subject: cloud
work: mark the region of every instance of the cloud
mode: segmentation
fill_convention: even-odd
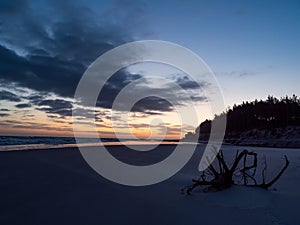
[[[103,87],[99,95],[98,100],[96,105],[99,107],[108,108],[106,109],[111,109],[114,101],[117,96],[122,89],[133,81],[136,80],[140,79],[142,76],[138,74],[131,74],[125,69],[123,69],[111,76]]]
[[[132,109],[132,112],[143,112],[149,115],[157,115],[157,113],[152,111],[158,111],[169,112],[173,110],[173,107],[167,100],[153,96],[149,96],[149,97],[144,98],[137,102]]]
[[[75,89],[84,70],[83,66],[76,62],[62,60],[57,57],[45,56],[31,56],[23,57],[19,56],[14,52],[0,45],[0,79],[5,83],[15,82],[18,85],[42,92],[52,92],[62,96],[72,96]]]
[[[62,117],[71,116],[72,116],[72,103],[69,101],[64,100],[60,99],[55,99],[57,100],[43,100],[38,102],[37,104],[38,106],[42,106],[41,108],[35,108],[38,109],[38,110],[46,112],[48,114],[56,114]],[[45,106],[47,107],[43,107],[43,106]]]
[[[35,104],[37,104],[41,101],[45,99],[47,97],[46,93],[45,95],[40,94],[42,95],[38,95],[34,94],[35,95],[32,95],[24,97],[26,99],[30,101]]]
[[[22,125],[18,124],[19,125],[14,125],[11,127],[15,128],[32,129],[42,130],[59,131],[68,132],[72,132],[72,128],[66,127],[53,127],[43,124],[38,123],[30,124],[23,123]]]
[[[21,100],[22,99],[15,94],[8,91],[0,91],[0,100],[5,100],[13,102],[20,102]]]
[[[10,115],[6,113],[0,113],[0,117],[5,117]]]
[[[131,112],[136,112],[143,113],[143,116],[155,115],[159,115],[163,112],[168,112],[173,111],[175,107],[192,103],[203,102],[207,100],[204,96],[199,96],[199,92],[200,88],[206,87],[206,84],[198,84],[184,75],[180,74],[175,76],[173,75],[167,80],[160,77],[153,77],[145,75],[129,73],[126,69],[123,69],[111,76],[100,92],[96,106],[108,109],[111,109],[114,103],[115,108],[113,109],[120,111],[127,111],[132,99],[136,99],[136,96],[147,96],[141,99],[131,108]],[[126,98],[123,98],[122,101],[116,102],[116,98],[120,92],[130,83],[131,87],[125,91]],[[174,84],[176,87],[176,83],[178,89],[174,90]],[[172,106],[170,102],[172,102]]]
[[[221,76],[237,77],[241,77],[254,76],[260,73],[258,72],[253,71],[249,70],[232,70],[234,71],[226,72],[215,72],[216,75]]]
[[[16,0],[12,1],[0,1],[0,13],[8,15],[12,15],[18,13],[23,10],[27,7],[27,1],[25,0]]]
[[[53,100],[47,99],[49,100],[42,100],[37,103],[38,106],[48,106],[54,110],[56,110],[72,108],[72,102],[65,100],[59,99]]]
[[[196,102],[206,102],[207,100],[208,99],[204,96],[191,96],[191,99]]]
[[[78,108],[73,109],[73,115],[76,115],[76,123],[83,123],[81,122],[77,122],[81,120],[86,120],[87,118],[92,119],[90,118],[95,118],[95,121],[98,122],[104,122],[104,120],[103,119],[107,117],[108,112],[104,110],[99,110],[84,108],[80,107],[76,107]],[[109,119],[111,119],[110,116]]]
[[[176,83],[182,87],[182,88],[187,89],[198,89],[202,87],[205,87],[207,84],[203,82],[203,83],[200,84],[190,79],[187,75],[182,75],[184,76],[177,76],[176,79]]]
[[[35,115],[31,114],[26,114],[21,116],[23,117],[21,118],[30,119],[31,119],[35,117]]]
[[[25,94],[23,98],[30,102],[21,102],[21,97],[11,92],[0,93],[0,100],[7,100],[21,103],[16,105],[17,109],[33,106],[38,110],[47,113],[48,118],[72,116],[72,102],[60,98],[72,98],[79,82],[88,65],[105,52],[119,45],[138,39],[145,33],[149,34],[144,21],[145,4],[137,2],[133,3],[120,1],[108,10],[99,12],[77,2],[69,1],[45,1],[39,4],[32,1],[22,1],[19,8],[10,3],[0,4],[0,11],[5,12],[0,17],[0,81],[2,85],[10,85],[16,88],[21,87],[28,88],[34,95]],[[143,77],[143,75],[130,73],[124,68],[110,78],[100,93],[96,106],[110,110],[117,95],[126,85]],[[134,105],[131,111],[141,113],[146,116],[159,115],[163,112],[170,112],[175,108],[168,101],[149,94],[149,97],[143,99]],[[174,93],[171,87],[152,88],[145,83],[144,86],[138,86],[128,95],[128,100],[133,96],[138,96],[142,93],[156,93],[172,100],[177,106],[182,105],[187,101],[187,97],[182,93]],[[198,84],[185,76],[175,76],[173,81],[185,90],[192,91],[202,87],[206,84]],[[86,109],[81,112],[82,116],[90,118],[94,116],[95,112]],[[204,101],[203,97],[191,92],[192,101]],[[97,121],[101,122],[104,115],[100,114],[96,116]],[[48,99],[52,92],[58,99]],[[128,102],[122,102],[125,106]],[[121,111],[123,106],[119,105]]]
[[[20,109],[27,108],[31,107],[31,104],[26,103],[23,103],[15,105],[15,107],[19,108]]]
[[[125,11],[122,11],[122,2],[115,5],[112,10],[108,10],[104,12],[97,13],[90,8],[77,2],[68,1],[48,1],[38,4],[32,0],[25,3],[20,3],[20,9],[9,3],[2,3],[0,11],[6,11],[1,15],[0,32],[0,79],[8,83],[13,82],[20,86],[25,87],[42,92],[52,92],[63,97],[73,97],[75,89],[83,73],[89,64],[103,53],[114,47],[134,40],[133,36],[137,37],[139,33],[144,33],[142,26],[143,9],[144,5],[139,3],[132,4],[128,4]],[[138,26],[142,31],[134,29]]]
[[[159,126],[158,127],[161,133],[159,134],[164,134],[165,132],[165,128],[167,132],[166,133],[170,135],[170,134],[174,134],[179,135],[195,129],[196,128],[190,125],[185,124],[179,125],[175,125],[167,126],[164,124],[159,124]]]

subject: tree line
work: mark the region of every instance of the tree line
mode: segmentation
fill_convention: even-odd
[[[190,132],[185,135],[187,139],[197,136],[204,137],[208,137],[210,133],[212,121],[217,120],[226,115],[227,119],[226,134],[233,132],[241,132],[253,129],[261,129],[284,128],[288,126],[300,126],[300,100],[295,94],[291,97],[286,96],[279,99],[273,96],[269,95],[266,100],[255,100],[250,102],[246,101],[239,105],[234,104],[232,108],[228,108],[227,111],[215,116],[213,120],[206,120],[199,125],[196,129],[194,133]]]

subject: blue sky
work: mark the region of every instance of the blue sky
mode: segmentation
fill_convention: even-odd
[[[227,105],[231,105],[256,98],[265,98],[269,94],[279,97],[285,95],[300,94],[298,86],[300,79],[299,73],[300,67],[299,63],[300,55],[300,1],[174,1],[143,1],[141,5],[143,15],[141,24],[146,28],[145,35],[138,36],[137,40],[148,39],[157,39],[174,42],[190,49],[199,55],[208,65],[216,75],[224,92],[225,101]],[[102,4],[94,0],[94,9],[100,9]],[[109,8],[112,3],[108,2],[103,8]],[[134,1],[127,1],[134,5]]]
[[[0,1],[0,82],[0,121],[2,128],[1,134],[39,134],[42,128],[45,135],[72,135],[71,118],[72,107],[76,105],[73,100],[74,90],[87,66],[103,53],[122,44],[138,40],[154,39],[173,42],[188,48],[200,56],[208,65],[215,74],[223,93],[226,106],[256,99],[264,99],[269,95],[280,97],[293,94],[300,95],[299,87],[300,79],[299,73],[300,65],[300,1],[123,1],[55,1],[29,1]],[[109,134],[108,112],[112,102],[111,96],[115,95],[115,87],[122,88],[126,83],[144,75],[139,73],[143,65],[137,70],[120,71],[119,75],[112,78],[113,87],[107,86],[107,93],[96,111],[99,125]],[[165,116],[172,111],[166,103],[159,101],[162,109],[150,108],[159,100],[151,99],[147,103],[149,108],[142,112],[144,102],[139,108],[140,117],[151,118],[149,110],[156,110],[153,114]],[[96,115],[92,110],[77,104],[78,110],[85,110],[85,116]],[[178,123],[167,127],[172,134],[178,132]],[[151,71],[158,73],[160,67],[163,74],[167,71],[159,66]],[[187,124],[185,131],[191,130],[196,124]],[[161,124],[159,129],[163,130],[165,125]],[[142,124],[150,123],[146,119]],[[204,113],[202,120],[208,115]]]
[[[149,8],[149,24],[155,29],[158,38],[174,42],[189,48],[200,56],[210,67],[215,73],[224,92],[224,96],[227,104],[239,103],[244,100],[258,98],[264,98],[269,94],[280,96],[294,93],[299,95],[299,86],[300,78],[299,74],[300,44],[300,1],[188,1],[184,4],[175,1],[169,1],[162,4],[151,4]]]

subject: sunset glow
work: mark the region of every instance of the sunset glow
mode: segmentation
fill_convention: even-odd
[[[270,94],[277,96],[299,94],[299,51],[295,51],[299,46],[299,13],[295,11],[289,12],[294,7],[286,5],[277,8],[263,3],[256,7],[250,3],[240,4],[218,4],[212,7],[209,3],[193,3],[194,7],[182,6],[179,2],[172,3],[174,10],[169,10],[169,5],[164,3],[157,6],[153,4],[129,4],[124,12],[119,3],[107,2],[95,3],[85,7],[86,11],[80,13],[80,19],[73,13],[62,11],[49,1],[40,4],[26,3],[14,15],[3,14],[4,21],[1,25],[0,50],[1,55],[0,88],[0,135],[65,136],[73,136],[73,121],[80,125],[80,130],[75,131],[86,137],[90,137],[94,122],[100,137],[115,137],[115,132],[119,133],[122,138],[135,137],[142,139],[178,139],[188,132],[193,132],[200,122],[214,117],[210,104],[210,84],[203,82],[200,88],[196,88],[188,74],[172,66],[149,62],[134,64],[120,70],[109,79],[95,106],[87,106],[74,100],[74,93],[79,82],[89,65],[104,53],[120,45],[134,41],[149,39],[156,39],[174,42],[191,50],[205,61],[214,73],[223,95],[226,108],[243,101],[266,98]],[[117,116],[114,125],[111,119],[113,101],[121,90],[141,78],[145,80],[132,87],[127,99],[152,89],[156,93],[161,93],[176,99],[176,106],[171,106],[166,100],[153,98],[143,99],[130,112],[119,109],[112,112]],[[184,93],[176,91],[167,84],[168,80],[184,88],[188,95],[193,99],[193,103],[187,103]],[[182,107],[187,119],[183,124],[176,112],[176,107]],[[196,110],[197,118],[188,115],[192,106]],[[78,118],[72,118],[72,109],[79,113]],[[166,16],[172,18],[172,24],[161,18]],[[29,27],[21,21],[31,21]],[[124,115],[130,113],[129,120],[124,119]],[[25,28],[17,31],[16,26]],[[180,20],[177,13],[183,15]],[[52,9],[57,9],[54,15]]]

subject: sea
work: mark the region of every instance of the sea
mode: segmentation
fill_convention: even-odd
[[[80,138],[79,145],[74,137],[52,137],[30,136],[0,136],[0,151],[10,151],[23,150],[46,149],[54,149],[71,147],[86,146],[121,145],[128,144],[132,145],[139,144],[143,145],[144,144],[178,144],[178,140],[166,140],[162,141],[152,140],[139,140],[141,139],[136,140],[122,139],[122,140],[115,138],[101,138],[101,142],[99,142],[99,138]]]

